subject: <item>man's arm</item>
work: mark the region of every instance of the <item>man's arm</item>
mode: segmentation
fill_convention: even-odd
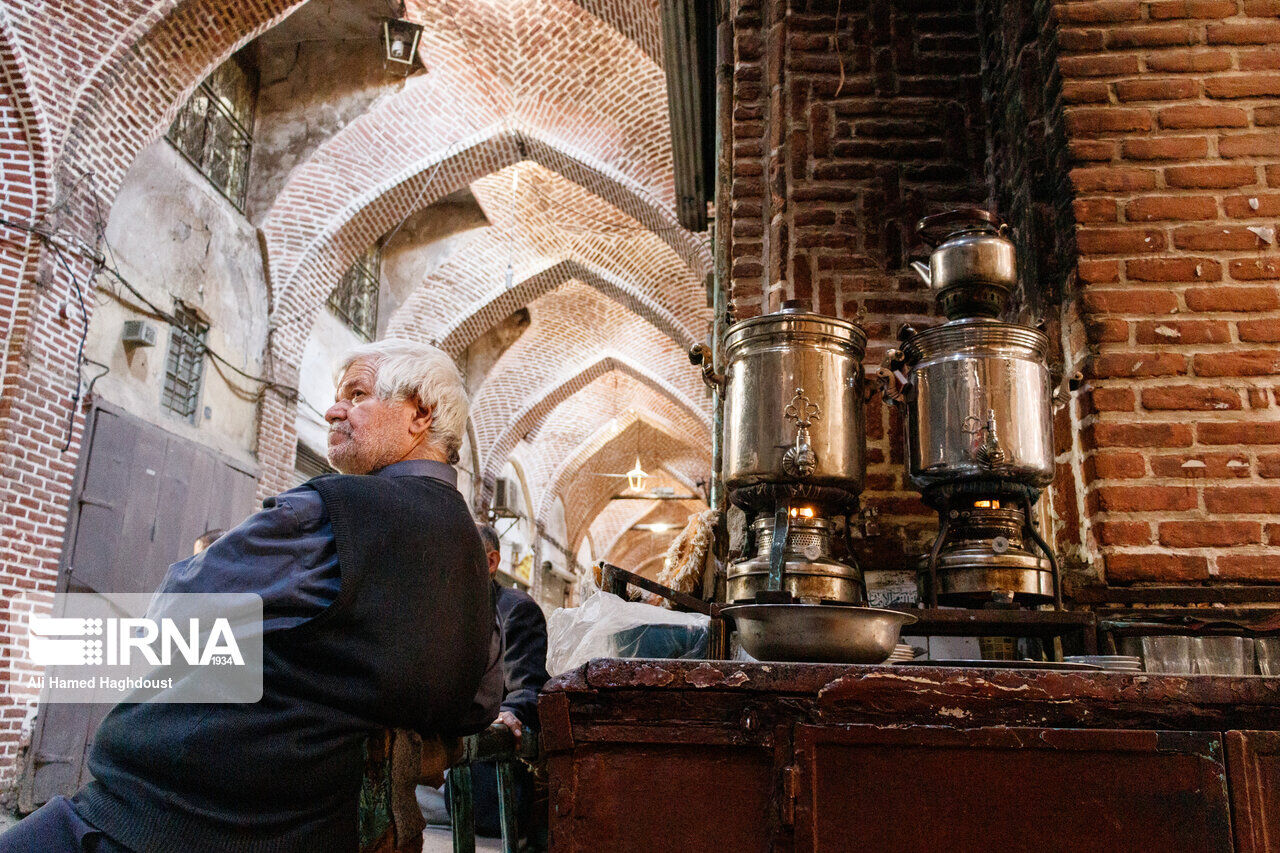
[[[504,689],[502,639],[498,622],[495,617],[491,634],[487,667],[475,696],[468,711],[461,717],[446,728],[445,734],[456,737],[461,737],[479,732],[494,721],[495,716],[498,712]]]
[[[501,705],[502,711],[512,714],[525,726],[536,724],[536,707],[537,695],[549,677],[546,669],[547,635],[545,617],[536,603],[524,598],[513,607],[504,624],[504,670],[506,682],[506,695]]]
[[[158,591],[162,593],[213,593],[252,592],[263,597],[264,630],[271,631],[302,623],[318,613],[336,598],[340,584],[340,572],[331,524],[319,493],[305,485],[266,500],[262,509],[215,541],[203,552],[171,565]]]

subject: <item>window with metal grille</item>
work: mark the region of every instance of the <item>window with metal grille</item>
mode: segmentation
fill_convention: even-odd
[[[167,138],[218,190],[241,210],[244,205],[252,146],[252,135],[257,86],[256,72],[238,55],[223,64],[201,83],[188,101],[183,105],[168,132]]]
[[[174,316],[175,322],[171,330],[161,402],[163,407],[192,423],[196,421],[204,365],[205,343],[209,327],[202,321],[194,310],[178,301],[175,305]]]
[[[380,273],[380,247],[376,245],[355,261],[332,292],[328,301],[329,306],[364,340],[373,340],[377,332]]]

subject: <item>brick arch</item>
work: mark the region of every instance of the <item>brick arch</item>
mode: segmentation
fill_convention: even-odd
[[[166,127],[174,109],[205,75],[233,52],[295,11],[306,0],[64,0],[61,5],[75,7],[59,19],[59,38],[50,38],[48,4],[12,4],[4,11],[20,43],[40,47],[41,60],[34,69],[36,79],[49,104],[72,104],[71,110],[50,111],[52,139],[66,138],[80,167],[94,168],[108,199],[137,152],[155,138],[154,130]],[[660,14],[656,0],[619,4],[606,0],[555,0],[611,29],[660,67],[661,63]],[[411,18],[424,21],[432,4],[417,0],[409,0],[406,8]],[[150,137],[123,157],[120,150],[140,131]]]
[[[276,269],[276,292],[273,302],[279,356],[292,363],[298,359],[315,314],[334,285],[356,257],[413,212],[504,169],[525,162],[535,162],[604,201],[655,234],[699,277],[710,269],[708,250],[695,236],[677,225],[674,215],[645,196],[642,191],[602,164],[594,164],[559,141],[538,138],[531,129],[504,122],[488,127],[459,144],[428,152],[389,178],[365,188],[343,205],[334,222],[322,223],[314,217],[288,215],[285,211],[312,190],[294,186],[322,176],[298,175],[282,192],[263,227],[274,258],[285,258]],[[424,296],[419,291],[402,310],[413,316]],[[288,257],[298,258],[291,267]]]
[[[685,348],[698,336],[694,333],[708,318],[703,281],[659,234],[655,234],[605,200],[534,160],[525,160],[474,181],[469,187],[491,224],[470,234],[465,250],[457,251],[429,274],[396,311],[389,326],[395,332],[446,342],[446,350],[457,353],[505,315],[575,276],[645,318]],[[603,222],[609,227],[589,232],[582,226],[597,227]]]
[[[662,379],[684,408],[693,411],[706,410],[704,389],[696,371],[689,366],[686,352],[642,318],[592,289],[572,281],[530,304],[531,323],[518,340],[501,355],[475,395],[473,417],[481,447],[485,448],[485,471],[489,472],[500,437],[510,431],[511,424],[549,391],[580,371],[577,365],[589,364],[607,356],[634,366],[639,372]]]
[[[605,553],[604,559],[613,564],[618,565],[647,577],[656,579],[663,566],[671,542],[685,525],[690,517],[706,509],[690,502],[680,502],[678,506],[668,506],[665,511],[654,510],[635,523],[646,523],[663,522],[673,526],[667,534],[656,534],[639,530],[625,530]]]
[[[641,414],[650,424],[692,446],[704,446],[709,440],[707,425],[678,404],[668,395],[618,370],[603,375],[558,405],[513,448],[512,453],[520,452],[530,463],[530,479],[535,497],[534,506],[539,506],[564,461],[598,436],[612,434],[627,427]],[[621,408],[610,405],[618,399],[613,387],[620,387],[623,401]]]
[[[554,465],[541,490],[536,517],[539,523],[545,523],[555,501],[563,498],[564,488],[590,460],[612,441],[638,423],[653,424],[650,414],[634,410],[628,410],[588,435],[569,453],[564,456]],[[664,434],[672,436],[663,426],[659,425],[655,429]],[[695,480],[689,479],[685,484],[692,488]],[[673,443],[682,443],[680,439],[671,436]]]
[[[12,52],[27,57],[30,84],[41,92],[38,107],[48,118],[47,132],[39,134],[47,151],[47,226],[87,245],[96,243],[100,212],[107,210],[137,153],[161,134],[180,105],[201,79],[235,50],[301,5],[301,0],[140,2],[98,3],[90,0],[63,18],[58,39],[52,38],[47,18],[10,5],[5,12],[22,47]],[[28,507],[40,544],[23,555],[53,582],[80,440],[83,410],[71,412],[79,331],[74,314],[66,324],[48,322],[63,298],[78,304],[72,277],[90,283],[92,262],[75,251],[60,259],[45,251],[39,262],[46,284],[30,297],[30,309],[18,312],[7,335],[9,346],[22,345],[21,360],[5,362],[4,407],[12,422],[29,421],[21,457],[32,482],[41,482],[39,507]],[[20,327],[42,319],[50,333],[30,336]],[[17,451],[6,449],[0,467],[12,471]],[[76,21],[110,22],[107,26],[77,29]],[[94,304],[91,284],[83,299],[90,315]]]
[[[669,397],[625,374],[614,372],[601,377],[559,405],[540,424],[536,425],[517,448],[526,447],[525,457],[531,461],[531,480],[535,483],[538,502],[554,478],[563,460],[572,456],[583,446],[605,430],[622,428],[639,413],[659,428],[693,446],[703,446],[709,442],[709,430],[705,420],[680,407]]]
[[[610,519],[611,508],[619,504],[612,503],[591,521],[589,527],[593,542],[598,542],[605,559],[610,559],[609,555],[614,553],[622,539],[627,536],[630,527],[640,523],[664,522],[684,526],[689,515],[708,509],[705,501],[699,500],[665,501],[654,504],[642,504],[636,512]],[[611,559],[615,564],[628,567],[626,563]]]
[[[640,502],[617,501],[609,503],[590,523],[584,538],[594,543],[601,543],[600,558],[605,559],[612,546],[623,533],[633,525],[640,522],[652,512],[653,506]],[[607,543],[610,547],[603,547]]]
[[[568,499],[567,513],[577,513],[582,520],[576,536],[572,539],[575,548],[580,547],[582,539],[588,534],[594,521],[614,501],[615,491],[609,489],[605,480],[594,483],[584,482],[580,487],[571,483],[563,497]],[[690,456],[664,463],[651,473],[657,475],[653,485],[663,485],[693,489],[691,472],[693,468],[688,471],[682,470],[681,465],[693,465],[699,472],[709,469],[709,459],[703,460]],[[696,500],[676,501],[681,507],[691,507],[690,513],[706,508],[702,502]]]
[[[690,489],[695,481],[705,477],[710,465],[710,451],[691,446],[648,421],[642,413],[633,413],[621,420],[627,424],[619,430],[605,429],[589,439],[571,456],[567,458],[543,493],[537,516],[541,521],[557,496],[564,504],[570,547],[576,551],[590,524],[610,502],[616,493],[616,485],[608,478],[590,476],[599,468],[612,473],[625,471],[633,464],[636,444],[660,447],[661,451],[651,449],[645,455],[662,460],[656,466]]]
[[[663,66],[661,19],[660,3],[655,0],[632,0],[626,3],[619,3],[614,0],[572,0],[575,4],[609,24],[633,42],[658,66]]]
[[[206,75],[235,51],[303,5],[303,0],[171,0],[151,5],[109,50],[109,57],[100,60],[78,92],[67,126],[63,159],[67,165],[94,172],[103,200],[110,201],[138,151],[160,136],[189,94]],[[100,9],[101,18],[117,18],[118,10]],[[62,182],[74,176],[60,175]]]
[[[52,591],[56,582],[59,539],[66,508],[46,488],[45,470],[56,460],[48,441],[48,379],[62,368],[57,357],[71,358],[67,352],[44,353],[44,335],[34,334],[38,318],[49,317],[65,293],[61,287],[36,287],[41,245],[31,233],[0,226],[0,388],[0,536],[0,581],[10,596],[16,587]],[[49,207],[49,129],[37,107],[27,64],[16,46],[10,21],[0,15],[0,145],[6,153],[0,161],[0,216],[19,221],[34,219]],[[17,655],[8,655],[10,640],[20,635],[17,625],[10,625],[11,608],[0,609],[0,633],[10,639],[0,640],[0,657],[9,658],[5,697],[0,703],[7,721],[0,724],[0,755],[16,755],[19,739],[18,723],[40,691],[31,687],[38,672],[25,670]],[[5,787],[16,767],[0,765],[0,786]],[[19,710],[16,720],[10,707]]]
[[[709,428],[704,413],[698,411],[679,391],[618,354],[614,353],[605,356],[570,376],[554,381],[552,385],[530,395],[530,401],[509,423],[486,452],[482,475],[482,506],[492,492],[492,484],[517,443],[539,425],[559,406],[571,397],[581,392],[597,380],[615,371],[637,380]]]
[[[30,80],[30,69],[25,57],[16,49],[11,21],[0,16],[0,137],[7,155],[0,163],[0,216],[19,221],[34,219],[47,209],[50,186],[49,166],[52,147],[47,119],[36,103]],[[0,337],[9,349],[8,356],[0,360],[5,365],[23,346],[32,307],[32,296],[28,286],[35,282],[35,268],[39,255],[39,245],[32,233],[0,225]]]
[[[487,300],[461,311],[444,330],[439,346],[446,352],[456,356],[478,338],[512,312],[569,281],[577,281],[590,286],[643,317],[683,348],[689,348],[696,340],[695,336],[668,310],[637,290],[634,286],[609,272],[575,260],[562,260],[536,271],[512,287],[489,295]]]
[[[555,0],[529,0],[547,20],[528,21],[530,10],[477,2],[468,13],[485,37],[479,41],[458,38],[455,21],[424,32],[424,55],[430,57],[431,73],[415,80],[330,138],[304,163],[294,169],[263,224],[281,294],[272,304],[276,318],[291,320],[323,300],[324,282],[335,280],[353,256],[404,218],[414,207],[460,188],[483,172],[459,177],[449,166],[456,153],[498,135],[510,141],[502,165],[531,158],[581,184],[665,238],[701,274],[710,268],[710,254],[697,238],[680,228],[674,215],[675,197],[664,73],[634,43],[578,7]],[[383,209],[383,215],[359,224],[348,220],[371,207]],[[415,183],[406,200],[397,206],[393,189]],[[425,192],[416,176],[437,175],[441,180]],[[542,32],[548,28],[565,34],[549,40]]]

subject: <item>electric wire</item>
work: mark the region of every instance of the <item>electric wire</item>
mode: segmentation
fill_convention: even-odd
[[[114,265],[114,253],[111,264],[101,253],[92,251],[86,246],[76,249],[60,234],[40,228],[30,223],[21,222],[0,216],[0,224],[34,234],[55,251],[55,256],[70,277],[77,293],[81,295],[82,313],[86,320],[85,334],[87,335],[87,312],[83,312],[83,300],[79,279],[66,262],[64,249],[68,249],[94,264],[93,278],[104,272],[140,301],[146,310],[137,312],[181,329],[181,323],[174,315],[156,305],[121,273]],[[297,388],[245,371],[206,344],[199,343],[202,353],[221,365],[248,380],[259,383],[266,389],[274,390],[290,401],[297,398],[298,392]],[[128,307],[136,308],[124,300],[119,300]],[[118,296],[107,288],[113,297]],[[59,247],[59,241],[67,245]]]
[[[81,313],[82,327],[77,345],[75,371],[75,386],[73,390],[67,428],[66,440],[60,451],[65,453],[70,447],[74,433],[75,420],[82,391],[83,381],[84,348],[87,339],[89,320],[79,279],[68,263],[60,247],[50,241],[56,260],[68,275],[74,287]],[[95,260],[87,285],[91,285],[100,268],[100,264]]]

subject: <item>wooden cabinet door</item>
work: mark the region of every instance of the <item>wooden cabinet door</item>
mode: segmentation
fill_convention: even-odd
[[[1016,728],[956,729],[927,727],[799,726],[794,767],[796,851],[874,853],[1055,853],[1059,851],[1225,853],[1233,849],[1229,800],[1221,737],[1218,733]]]
[[[1237,853],[1280,853],[1280,732],[1232,731],[1226,733],[1227,763],[1231,785],[1233,813],[1235,820]]]

